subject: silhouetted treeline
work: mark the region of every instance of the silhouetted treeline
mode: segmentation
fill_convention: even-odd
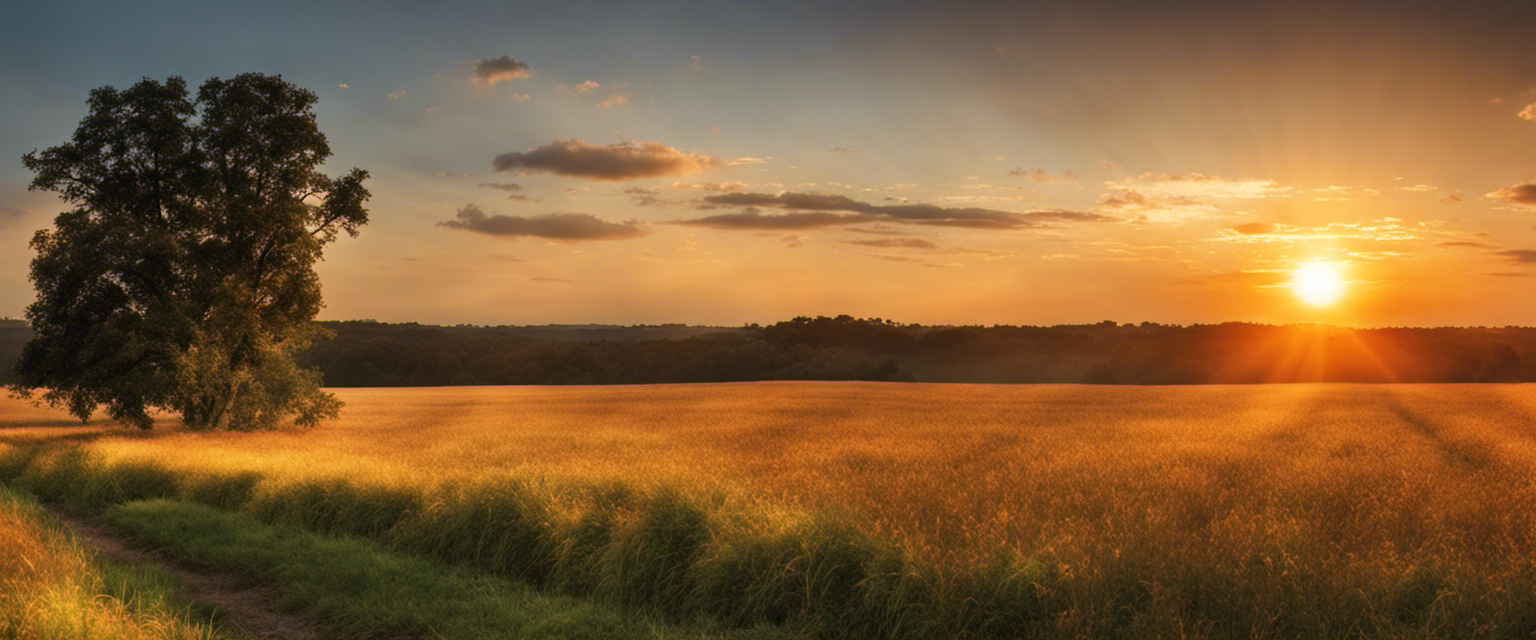
[[[1347,329],[1307,325],[1278,326],[1241,323],[1187,326],[1104,322],[1090,325],[1028,326],[925,326],[840,316],[795,319],[766,326],[726,327],[569,325],[526,327],[437,326],[356,321],[322,323],[337,334],[301,354],[300,364],[321,368],[327,386],[412,386],[525,384],[599,384],[773,380],[867,380],[1024,383],[1185,384],[1321,381],[1362,382],[1536,382],[1536,329],[1519,327]],[[10,378],[10,362],[31,333],[21,321],[0,321],[0,383]]]

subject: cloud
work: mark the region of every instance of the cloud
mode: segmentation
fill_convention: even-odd
[[[604,181],[623,181],[642,178],[683,175],[699,172],[719,166],[721,161],[706,154],[683,152],[658,142],[622,143],[607,145],[594,145],[579,140],[565,139],[523,152],[510,152],[496,156],[492,163],[495,170],[518,174],[545,173]]]
[[[570,88],[567,92],[573,95],[580,95],[593,92],[602,87],[599,83],[589,80]]]
[[[1232,230],[1242,234],[1250,235],[1255,234],[1264,234],[1273,232],[1275,228],[1272,224],[1253,222],[1238,225],[1231,227]]]
[[[1536,183],[1527,183],[1499,189],[1484,195],[1489,198],[1508,201],[1515,204],[1536,206]]]
[[[1491,252],[1491,254],[1503,257],[1512,263],[1521,264],[1536,264],[1536,250],[1524,249],[1511,249],[1501,251]]]
[[[1267,243],[1309,243],[1324,240],[1351,240],[1389,242],[1406,242],[1423,240],[1433,233],[1433,229],[1438,223],[1431,222],[1414,225],[1404,225],[1401,220],[1389,217],[1362,223],[1334,223],[1324,226],[1307,229],[1282,224],[1268,225],[1269,229],[1261,229],[1257,223],[1241,225],[1222,231],[1212,240],[1216,241],[1248,244]]]
[[[1253,199],[1290,196],[1294,189],[1277,184],[1273,180],[1235,179],[1197,173],[1179,174],[1159,174],[1145,173],[1134,179],[1111,181],[1105,184],[1113,189],[1132,190],[1151,196],[1176,197]]]
[[[509,56],[504,55],[499,57],[479,60],[472,67],[472,81],[476,86],[485,87],[491,87],[500,82],[529,77],[531,67],[525,63],[514,59]]]
[[[696,219],[677,221],[678,224],[725,230],[800,230],[854,224],[871,220],[871,217],[861,214],[845,214],[817,212],[774,214],[763,214],[757,208],[749,208],[737,213],[719,214]]]
[[[705,221],[723,222],[728,220],[735,224],[788,224],[793,221],[803,225],[828,226],[866,222],[884,222],[981,229],[1016,229],[1040,227],[1051,223],[1118,221],[1113,217],[1095,213],[1063,210],[1046,210],[1021,213],[972,207],[954,208],[922,203],[887,205],[875,205],[838,195],[786,192],[777,194],[757,193],[734,193],[706,196],[703,200],[706,206],[772,207],[797,213],[766,215],[753,211],[679,222],[683,224],[701,224]],[[812,215],[810,212],[821,213],[837,212],[838,215]],[[740,226],[735,228],[784,228]]]
[[[1487,243],[1471,241],[1449,241],[1437,243],[1435,246],[1453,248],[1457,247],[1464,248],[1478,248],[1483,249],[1492,248],[1495,246]]]
[[[938,248],[935,244],[927,240],[916,238],[884,238],[882,239],[854,240],[842,240],[842,243],[862,246],[884,248],[932,249]]]
[[[829,149],[830,152],[839,153],[850,153],[856,150],[856,147],[852,146],[834,146]]]
[[[581,213],[554,213],[528,217],[488,214],[472,204],[458,210],[455,219],[439,222],[438,226],[466,230],[489,235],[504,237],[529,236],[564,241],[609,240],[631,239],[648,235],[648,231],[637,221],[633,220],[617,223],[605,221],[589,214]]]
[[[1524,107],[1521,111],[1517,113],[1517,116],[1525,120],[1532,121],[1536,121],[1536,103],[1532,103]]]
[[[1026,177],[1033,183],[1075,183],[1077,179],[1074,173],[1070,171],[1058,173],[1053,173],[1041,168],[1029,169],[1018,167],[1006,173],[1010,177]]]
[[[1380,195],[1379,191],[1366,187],[1331,185],[1326,187],[1311,189],[1306,191],[1314,201],[1354,201],[1362,198]],[[1406,190],[1421,190],[1416,188],[1417,187],[1404,188]]]
[[[478,186],[510,192],[520,192],[524,190],[524,186],[514,183],[482,183]]]
[[[1451,194],[1440,198],[1440,202],[1453,203],[1458,203],[1464,201],[1459,195]]]
[[[1221,209],[1213,204],[1194,197],[1186,196],[1148,196],[1136,190],[1123,189],[1102,195],[1098,203],[1099,207],[1114,210],[1120,213],[1132,214],[1136,220],[1144,221],[1175,222],[1189,219],[1212,217],[1221,213]]]

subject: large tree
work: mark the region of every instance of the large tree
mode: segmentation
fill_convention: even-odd
[[[57,192],[73,208],[58,215],[53,229],[36,233],[31,274],[38,296],[25,312],[36,334],[17,361],[15,388],[25,394],[42,389],[42,399],[85,420],[100,405],[119,422],[148,429],[151,407],[175,411],[193,429],[251,429],[271,427],[289,416],[305,427],[338,413],[341,402],[320,390],[318,373],[297,367],[292,356],[323,332],[313,320],[323,304],[314,264],[342,231],[352,236],[367,222],[365,172],[357,168],[336,179],[318,171],[331,152],[312,110],[316,95],[270,75],[244,74],[227,80],[209,79],[193,98],[182,78],[146,79],[125,90],[104,87],[90,92],[89,111],[67,143],[23,156],[24,165],[36,174],[30,189]]]

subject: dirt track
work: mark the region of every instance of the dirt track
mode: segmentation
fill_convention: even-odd
[[[129,564],[159,566],[179,576],[195,599],[218,606],[225,612],[222,622],[226,629],[260,640],[320,640],[327,637],[315,624],[303,616],[282,612],[273,606],[277,594],[273,588],[224,572],[171,557],[139,545],[99,521],[79,517],[51,508],[53,514],[68,525],[86,547],[113,561]]]

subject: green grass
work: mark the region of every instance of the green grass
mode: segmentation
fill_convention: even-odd
[[[118,564],[89,554],[28,496],[0,486],[0,638],[19,640],[209,640],[225,637],[216,629],[217,609],[194,601],[177,576],[156,567]]]
[[[176,555],[274,583],[284,592],[279,607],[309,612],[336,633],[369,637],[413,636],[461,639],[681,638],[702,636],[704,631],[676,629],[650,619],[573,598],[542,594],[524,584],[459,568],[447,567],[420,557],[388,551],[376,543],[359,538],[324,536],[292,527],[261,524],[249,515],[223,512],[200,504],[152,499],[110,507],[104,518],[134,537],[157,545]],[[780,637],[781,631],[761,629],[756,637]],[[750,637],[745,633],[725,634],[715,631],[710,637]]]

